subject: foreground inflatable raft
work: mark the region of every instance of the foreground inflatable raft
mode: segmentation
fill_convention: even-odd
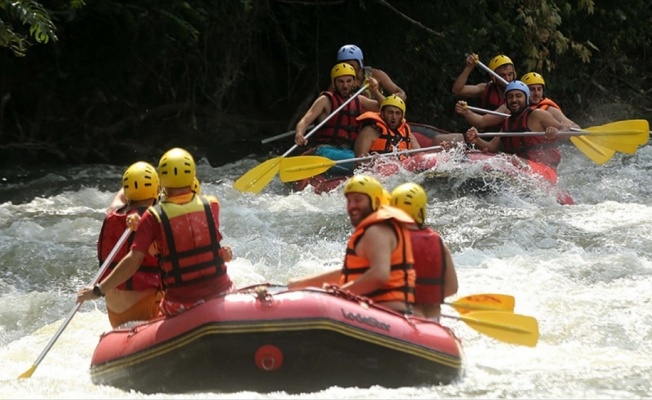
[[[214,392],[235,391],[282,391],[293,393],[321,390],[332,386],[349,387],[369,387],[375,385],[392,388],[396,387],[452,383],[462,375],[463,358],[460,342],[450,329],[437,323],[396,313],[370,303],[364,298],[333,288],[289,291],[282,287],[265,284],[250,287],[203,304],[175,317],[159,319],[111,331],[102,335],[93,355],[90,370],[93,383],[150,393]]]

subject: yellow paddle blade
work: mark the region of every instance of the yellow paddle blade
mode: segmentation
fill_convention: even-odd
[[[459,314],[466,314],[473,311],[484,310],[488,310],[508,312],[513,312],[515,305],[515,299],[512,295],[498,294],[476,294],[464,297],[463,297],[451,303],[443,303],[453,307]]]
[[[612,141],[611,137],[607,136],[599,136],[590,136],[590,141],[598,145],[615,151],[624,153],[629,154],[634,154],[638,149],[638,144],[633,144],[615,141]]]
[[[649,124],[647,120],[623,120],[599,126],[586,128],[582,130],[589,132],[592,139],[598,137],[602,140],[607,142],[616,143],[642,145],[647,143],[649,139]]]
[[[32,365],[29,369],[22,374],[20,375],[18,379],[21,379],[30,378],[33,374],[36,369],[37,366],[36,365]]]
[[[597,164],[601,165],[608,161],[615,153],[615,151],[597,144],[585,136],[579,136],[575,137],[571,137],[570,139],[573,144],[589,158]]]
[[[237,180],[234,182],[233,187],[240,192],[251,192],[256,194],[258,193],[273,180],[279,170],[279,167],[282,157],[277,157],[266,161],[253,168],[247,172]]]
[[[464,322],[472,328],[477,331],[500,341],[507,343],[533,347],[537,344],[539,336],[538,322],[535,318],[523,315],[498,311],[479,311],[458,317],[443,315],[441,316],[459,320]]]
[[[328,169],[337,164],[337,162],[326,157],[311,155],[306,156],[301,156],[285,158],[281,162],[279,175],[281,182],[291,182],[309,178],[327,171]]]

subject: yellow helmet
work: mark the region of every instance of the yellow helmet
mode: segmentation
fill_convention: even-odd
[[[179,148],[173,148],[165,153],[160,159],[158,167],[161,183],[164,188],[173,188],[192,187],[195,178],[196,166],[193,157],[186,150]]]
[[[529,86],[531,85],[535,85],[539,84],[545,86],[545,82],[543,76],[538,73],[534,72],[530,72],[522,76],[520,80]]]
[[[357,77],[354,68],[350,64],[346,63],[338,63],[332,68],[331,73],[331,80],[334,84],[336,78],[343,76],[350,76]]]
[[[391,196],[390,192],[386,189],[383,188],[383,197],[381,200],[381,206],[388,205],[390,205],[391,201]]]
[[[155,168],[150,163],[140,161],[133,164],[124,172],[122,180],[122,185],[126,199],[130,202],[154,199],[158,198],[160,185],[159,178]]]
[[[510,65],[508,64],[514,65],[511,59],[508,57],[504,55],[498,55],[491,59],[491,60],[488,65],[488,68],[495,72],[497,68],[498,68],[504,65]]]
[[[394,94],[392,94],[384,99],[381,103],[380,107],[381,111],[385,106],[394,106],[402,110],[403,114],[405,114],[406,110],[405,101],[404,103],[403,99],[398,96]]]
[[[354,175],[345,182],[344,187],[344,194],[353,193],[359,193],[366,194],[370,198],[372,210],[376,210],[378,206],[383,204],[384,194],[384,189],[378,180],[370,176],[364,175]]]
[[[425,190],[420,185],[410,182],[398,186],[391,192],[391,205],[401,209],[413,218],[419,224],[423,224],[426,218],[426,214],[427,196]]]
[[[196,194],[200,194],[201,188],[200,182],[199,182],[197,178],[195,177],[193,182],[192,191]]]

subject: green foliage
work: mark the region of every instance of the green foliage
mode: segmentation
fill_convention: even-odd
[[[25,56],[28,48],[32,44],[29,40],[30,35],[37,43],[46,44],[51,40],[56,42],[57,38],[55,32],[56,28],[45,8],[38,2],[31,0],[0,0],[0,8],[5,16],[0,22],[0,46],[10,48],[16,56],[20,57]],[[22,28],[23,24],[29,28],[26,34]]]
[[[650,113],[652,84],[648,66],[652,33],[652,9],[645,0],[622,2],[607,0],[480,0],[469,1],[369,0],[344,1],[190,0],[159,2],[148,0],[0,0],[0,44],[18,55],[30,54],[23,58],[1,53],[0,143],[44,143],[75,160],[116,161],[116,155],[128,155],[145,143],[162,147],[193,144],[208,149],[227,148],[232,156],[253,150],[242,145],[243,137],[289,131],[325,87],[339,47],[353,42],[363,50],[366,64],[383,70],[408,93],[408,119],[459,132],[467,128],[465,120],[454,113],[455,98],[450,89],[464,67],[467,54],[476,52],[484,63],[501,52],[513,58],[519,76],[532,70],[543,73],[547,81],[546,94],[562,106],[567,115],[578,122],[608,122],[622,103],[631,114]],[[478,67],[470,75],[468,84],[487,82],[488,75]],[[30,48],[31,43],[50,44]]]

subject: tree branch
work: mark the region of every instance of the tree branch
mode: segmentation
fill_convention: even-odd
[[[425,26],[421,23],[417,21],[402,13],[396,9],[385,0],[375,0],[379,3],[390,9],[404,19],[436,36],[441,37],[445,36],[443,33],[435,31]]]

